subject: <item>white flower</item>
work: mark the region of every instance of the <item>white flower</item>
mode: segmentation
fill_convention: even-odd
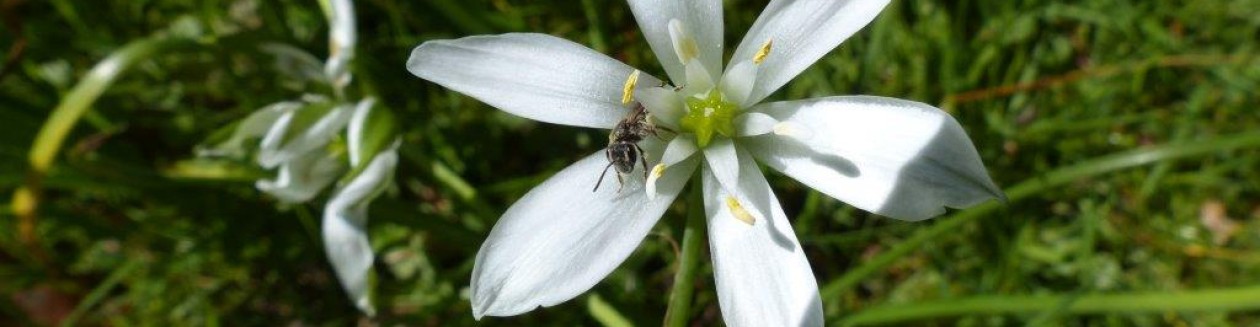
[[[326,252],[340,282],[356,306],[366,314],[373,315],[375,310],[369,299],[368,276],[374,257],[366,232],[367,208],[371,201],[390,185],[398,159],[396,150],[399,144],[393,129],[392,118],[386,110],[376,107],[374,98],[367,98],[355,104],[348,103],[335,105],[322,98],[313,98],[303,102],[282,102],[261,109],[242,121],[229,139],[214,148],[201,151],[202,155],[220,156],[238,154],[243,151],[240,144],[247,139],[260,137],[258,163],[265,168],[280,167],[275,179],[264,179],[256,182],[257,188],[287,203],[299,203],[309,201],[343,175],[344,185],[337,189],[325,205],[323,221],[323,235]],[[345,130],[346,149],[330,149],[329,143]]]
[[[973,145],[957,122],[939,109],[917,102],[869,96],[819,98],[800,101],[759,103],[766,97],[869,22],[885,7],[888,1],[772,0],[734,53],[733,64],[723,70],[721,1],[631,0],[630,6],[645,36],[670,78],[680,85],[660,87],[659,80],[573,42],[541,34],[509,34],[427,42],[414,49],[406,66],[417,76],[468,95],[513,114],[545,122],[610,129],[629,112],[622,96],[633,95],[651,112],[653,122],[679,132],[667,145],[651,139],[642,142],[652,169],[646,182],[636,168],[620,192],[615,186],[589,191],[608,161],[600,150],[554,175],[515,203],[496,224],[477,256],[470,287],[475,317],[513,315],[566,301],[590,289],[632,253],[699,166],[719,301],[726,323],[733,326],[822,325],[822,311],[816,282],[799,242],[754,158],[824,193],[867,211],[900,219],[919,220],[942,214],[945,206],[965,207],[1002,195],[989,178]]]
[[[332,182],[344,169],[345,165],[339,161],[338,155],[324,149],[346,125],[354,111],[353,104],[334,104],[321,97],[310,97],[304,102],[282,102],[264,108],[245,120],[237,130],[238,135],[248,135],[268,120],[272,120],[259,144],[257,163],[267,169],[281,167],[275,180],[258,180],[256,187],[288,203],[300,203],[311,199]]]
[[[366,234],[367,210],[371,200],[385,190],[392,180],[392,176],[398,160],[396,149],[399,144],[396,140],[391,146],[373,156],[370,163],[335,193],[325,206],[322,227],[325,249],[341,283],[357,307],[368,315],[374,315],[375,311],[369,296],[368,274],[374,260],[374,255]],[[364,146],[365,141],[363,135],[372,111],[374,107],[371,98],[360,103],[348,129],[351,165],[356,167],[360,165],[359,148]]]
[[[322,225],[325,250],[339,280],[356,307],[371,316],[376,312],[370,300],[368,278],[374,257],[366,231],[367,211],[369,203],[392,183],[392,175],[398,160],[397,149],[400,144],[392,114],[383,108],[377,108],[375,99],[368,97],[356,103],[347,100],[343,91],[351,79],[350,64],[354,57],[356,34],[353,3],[349,0],[323,0],[322,4],[330,21],[330,52],[323,73],[333,86],[335,99],[306,93],[300,101],[284,101],[262,108],[241,121],[228,139],[212,148],[197,151],[203,156],[244,156],[246,141],[259,138],[256,161],[264,169],[279,169],[275,177],[256,181],[256,188],[288,203],[301,203],[311,200],[341,176],[341,184],[325,205]],[[271,44],[263,50],[276,54],[280,65],[288,67],[305,80],[319,74],[317,59],[295,48]],[[344,139],[337,137],[344,130],[346,134]]]

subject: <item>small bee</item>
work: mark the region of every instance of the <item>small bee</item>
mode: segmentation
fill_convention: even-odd
[[[618,193],[624,184],[622,176],[632,172],[637,160],[643,167],[646,180],[648,172],[647,160],[644,151],[637,143],[648,136],[660,137],[657,133],[658,128],[647,119],[648,114],[645,107],[640,102],[634,102],[634,106],[629,114],[615,126],[609,136],[609,143],[605,153],[610,162],[603,171],[592,192],[597,191],[609,168],[616,167],[619,186]],[[671,130],[661,127],[662,130],[670,131]]]

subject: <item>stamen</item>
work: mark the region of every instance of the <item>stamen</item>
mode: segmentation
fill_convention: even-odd
[[[749,225],[753,225],[755,222],[755,217],[750,213],[746,210],[743,207],[737,199],[731,196],[726,196],[725,203],[728,208],[736,219]]]
[[[692,59],[696,58],[699,52],[698,47],[694,39],[686,31],[682,22],[676,19],[672,19],[669,23],[669,31],[674,47],[675,52],[681,62],[685,65]]]
[[[778,135],[791,137],[800,140],[806,140],[812,137],[813,134],[811,130],[800,124],[792,122],[788,122],[780,122],[774,125],[773,130],[774,134]]]
[[[649,200],[654,200],[657,194],[656,189],[656,182],[659,178],[663,176],[667,167],[664,163],[659,163],[653,167],[646,182],[646,187],[645,187]]]
[[[753,60],[754,64],[761,64],[768,56],[770,52],[772,45],[772,39],[766,41],[762,46],[759,51],[755,54]]]
[[[633,94],[639,78],[641,72],[636,69],[630,74],[623,87],[622,104],[629,104],[633,99]]]

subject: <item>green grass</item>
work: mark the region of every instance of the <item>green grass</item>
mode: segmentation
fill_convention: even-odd
[[[1260,323],[1260,305],[1249,296],[1260,282],[1260,102],[1260,0],[1151,1],[896,1],[871,24],[774,95],[772,100],[861,93],[912,99],[940,106],[954,115],[973,139],[993,177],[1013,199],[1007,206],[988,204],[931,221],[912,224],[873,216],[817,193],[783,175],[768,174],[818,277],[828,322],[954,325],[1252,325]],[[319,204],[284,206],[252,188],[258,171],[246,161],[192,161],[195,147],[212,134],[264,105],[320,90],[276,66],[263,44],[284,44],[325,58],[327,25],[316,1],[54,1],[3,1],[0,44],[5,54],[0,79],[0,196],[5,200],[27,180],[28,156],[42,125],[94,65],[139,40],[184,37],[198,44],[150,53],[112,82],[69,131],[43,181],[33,245],[23,244],[9,202],[0,210],[0,325],[37,325],[69,319],[84,325],[274,325],[294,322],[340,326],[363,320],[343,294],[325,259],[318,234]],[[402,66],[411,48],[426,40],[505,32],[544,32],[586,44],[656,76],[664,76],[624,2],[429,1],[359,0],[359,47],[352,93],[376,96],[395,114],[403,139],[396,187],[372,205],[371,233],[378,256],[379,323],[417,325],[474,325],[465,293],[474,253],[500,213],[533,186],[577,159],[603,148],[604,131],[542,124],[515,117],[411,76]],[[665,317],[687,210],[680,202],[623,266],[584,297],[518,317],[484,319],[486,325],[660,324]],[[711,325],[721,321],[708,260],[699,260],[691,323]],[[735,45],[766,2],[726,0],[726,44]],[[1238,229],[1221,237],[1203,219],[1217,204]],[[1219,296],[1240,296],[1228,305],[1210,305]]]

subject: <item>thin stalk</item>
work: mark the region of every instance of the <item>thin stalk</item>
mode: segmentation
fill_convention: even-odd
[[[1231,136],[1178,144],[1171,144],[1127,151],[1057,169],[1046,174],[1029,179],[1011,188],[1006,192],[1009,202],[1016,202],[1030,197],[1043,191],[1064,185],[1083,178],[1162,161],[1210,154],[1233,149],[1252,146],[1260,146],[1260,132],[1249,132]],[[996,201],[991,201],[937,220],[936,224],[922,230],[883,253],[827,284],[821,291],[821,296],[825,299],[835,299],[875,273],[882,271],[901,257],[908,254],[940,236],[956,230],[965,224],[1005,207]]]
[[[131,42],[94,66],[92,70],[78,82],[53,110],[37,135],[28,156],[30,166],[23,185],[13,195],[11,205],[14,214],[19,218],[18,231],[20,239],[29,246],[35,244],[35,216],[39,201],[42,181],[60,150],[68,134],[96,100],[114,81],[120,75],[136,63],[149,58],[163,51],[194,45],[194,41],[188,39],[152,37]]]
[[[109,293],[112,290],[126,278],[131,276],[135,270],[141,267],[142,261],[138,260],[129,260],[120,267],[116,269],[91,291],[61,322],[59,326],[73,326],[94,307],[102,301]]]
[[[846,326],[894,323],[922,319],[973,314],[1030,314],[1056,308],[1068,314],[1089,314],[1127,312],[1149,312],[1222,311],[1260,308],[1260,286],[1247,286],[1235,288],[1214,289],[1179,292],[1148,292],[1123,294],[1000,296],[984,296],[900,305],[889,305],[868,309],[842,319],[841,324]]]
[[[631,327],[635,325],[632,322],[619,312],[617,311],[615,307],[605,301],[602,297],[597,294],[593,294],[588,297],[588,313],[605,327]]]
[[[689,320],[694,290],[694,284],[700,263],[702,250],[705,238],[705,219],[702,187],[697,183],[693,183],[691,193],[687,202],[688,214],[686,219],[679,259],[678,269],[675,276],[666,314],[665,326],[676,327],[686,326]]]

